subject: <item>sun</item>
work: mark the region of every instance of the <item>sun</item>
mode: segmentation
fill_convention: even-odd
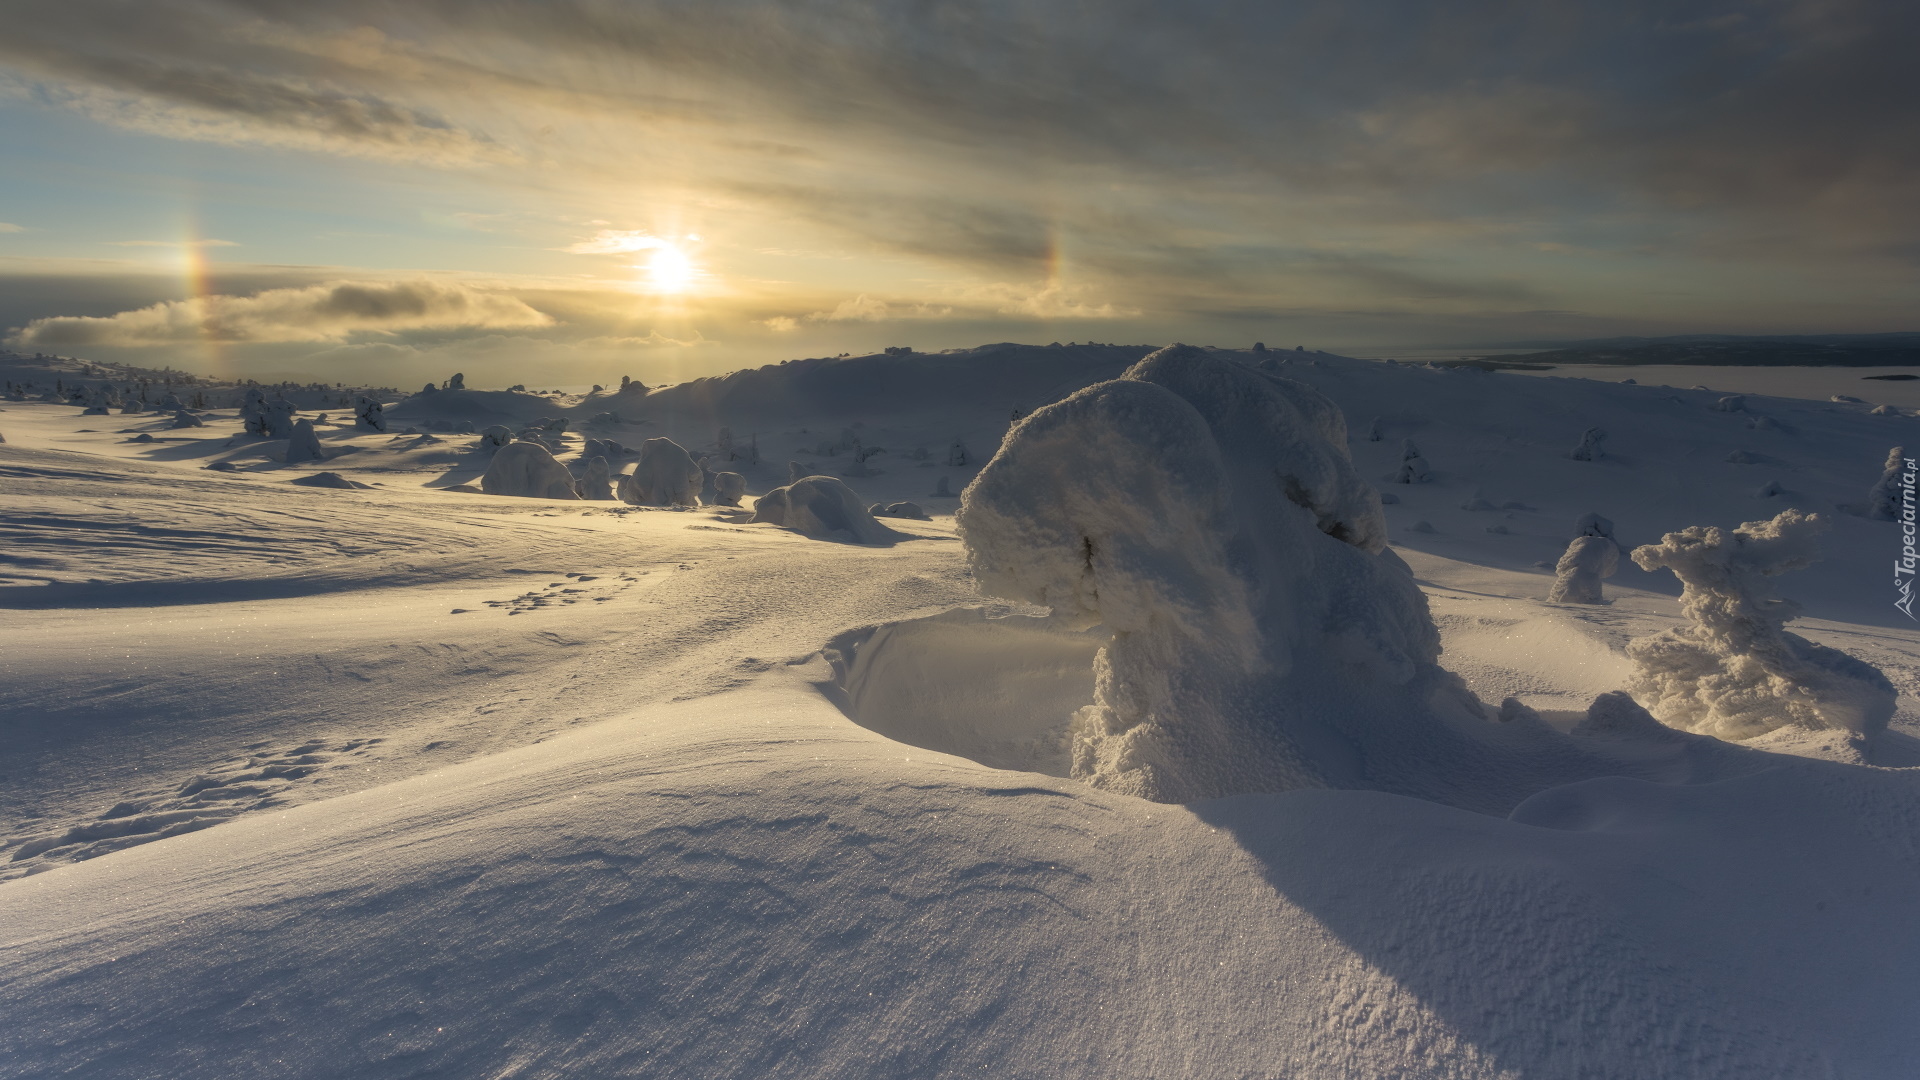
[[[699,273],[691,258],[679,248],[663,242],[651,250],[645,265],[648,282],[652,291],[672,294],[683,293],[692,287]]]

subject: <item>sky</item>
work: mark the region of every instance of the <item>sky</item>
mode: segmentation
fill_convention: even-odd
[[[1450,4],[1168,0],[682,0],[405,0],[6,0],[0,12],[0,338],[9,348],[239,376],[413,385],[464,370],[475,385],[670,381],[796,357],[1051,340],[1323,347],[1356,355],[1632,334],[1870,332],[1920,329],[1920,63],[1920,5],[1883,0],[1781,0],[1774,2],[1463,0]]]

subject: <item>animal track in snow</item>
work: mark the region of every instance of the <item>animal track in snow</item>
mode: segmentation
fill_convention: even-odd
[[[313,782],[324,768],[348,766],[336,758],[359,755],[385,740],[367,737],[333,745],[325,741],[314,741],[270,751],[265,743],[249,748],[250,754],[220,763],[171,788],[145,791],[119,802],[95,818],[52,831],[0,839],[0,851],[13,847],[8,863],[0,864],[0,880],[27,876],[65,863],[82,861],[115,851],[219,824],[246,812],[283,805],[285,794],[296,785]]]
[[[541,588],[532,589],[510,599],[481,601],[486,606],[512,615],[586,601],[603,602],[612,600],[619,593],[638,583],[647,571],[639,574],[623,572],[615,576],[574,572],[563,574],[563,580],[552,581]],[[582,588],[593,581],[600,584]]]

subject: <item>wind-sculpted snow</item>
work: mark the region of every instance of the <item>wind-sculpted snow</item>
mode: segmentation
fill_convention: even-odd
[[[1165,802],[1304,787],[1376,787],[1481,809],[1505,810],[1539,787],[1613,769],[1590,751],[1536,723],[1496,724],[1456,677],[1438,667],[1439,637],[1415,581],[1381,556],[1384,529],[1377,495],[1353,473],[1337,412],[1316,390],[1176,346],[1150,356],[1117,380],[1089,388],[1020,422],[965,495],[958,519],[972,570],[985,594],[1047,606],[1070,627],[1102,626],[1113,635],[1096,663],[1094,701],[1073,720],[1071,773],[1098,786]]]
[[[704,482],[704,472],[683,447],[667,438],[651,438],[642,443],[636,468],[619,482],[618,493],[621,500],[634,505],[662,507],[697,505],[699,492]]]
[[[1569,603],[1597,604],[1602,602],[1602,580],[1615,574],[1619,561],[1618,546],[1606,536],[1581,536],[1574,539],[1556,565],[1556,579],[1548,598],[1551,603]]]
[[[752,522],[768,523],[816,538],[843,537],[862,544],[885,543],[899,538],[900,534],[877,522],[855,493],[841,479],[825,476],[811,476],[768,492],[756,500]]]
[[[1812,564],[1818,557],[1816,539],[1826,526],[1820,516],[1787,509],[1771,520],[1748,522],[1732,530],[1699,526],[1666,535],[1660,543],[1636,547],[1631,556],[1643,570],[1670,569],[1682,582],[1681,607],[1692,624],[1629,642],[1626,650],[1636,666],[1632,692],[1661,721],[1683,729],[1735,740],[1752,738],[1783,727],[1830,729],[1870,735],[1884,729],[1895,708],[1896,692],[1884,675],[1867,663],[1782,629],[1799,611],[1798,605],[1777,596],[1768,579]]]
[[[575,485],[580,498],[592,501],[608,501],[614,499],[612,488],[613,482],[611,468],[605,456],[595,455],[588,458],[581,478]]]
[[[295,423],[288,439],[288,446],[285,457],[286,463],[298,463],[323,460],[326,456],[316,434],[313,422],[309,419],[303,418]]]
[[[541,445],[528,441],[516,441],[500,448],[494,455],[479,485],[484,493],[495,495],[572,500],[579,499],[571,473]]]
[[[717,505],[739,506],[746,487],[745,477],[740,473],[729,471],[719,471],[712,476]]]

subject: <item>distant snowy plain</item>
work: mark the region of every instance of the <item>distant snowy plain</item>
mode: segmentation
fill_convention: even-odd
[[[1715,392],[1372,363],[1310,353],[1220,355],[1317,388],[1344,410],[1355,469],[1385,492],[1388,540],[1414,572],[1445,645],[1440,661],[1490,706],[1512,696],[1563,730],[1630,677],[1624,642],[1679,624],[1676,582],[1624,562],[1600,606],[1547,604],[1551,570],[1583,512],[1607,515],[1627,548],[1693,524],[1735,525],[1795,506],[1829,518],[1824,561],[1778,582],[1807,611],[1794,630],[1878,666],[1901,693],[1892,726],[1871,745],[1838,732],[1781,731],[1740,746],[1685,750],[1743,763],[1711,782],[1600,778],[1545,791],[1503,816],[1372,790],[1308,789],[1170,805],[1068,779],[1063,725],[1090,697],[1097,636],[1054,626],[1041,610],[980,596],[953,528],[955,498],[999,444],[1010,418],[1127,369],[1147,348],[991,346],[963,353],[803,362],[616,398],[443,391],[390,406],[392,434],[321,424],[326,461],[284,465],[284,441],[241,438],[231,410],[182,432],[154,414],[87,416],[64,404],[0,402],[0,875],[0,1076],[383,1077],[1901,1077],[1920,1055],[1920,632],[1891,604],[1898,526],[1857,515],[1891,445],[1920,446],[1913,416],[1869,414],[1877,385],[1841,368],[1830,390],[1868,401],[1754,397],[1728,412]],[[721,465],[724,426],[752,498],[787,482],[790,462],[841,477],[869,502],[918,501],[934,520],[882,519],[899,539],[867,545],[806,538],[731,508],[663,509],[470,493],[488,459],[453,423],[522,425],[546,415],[630,445],[663,435]],[[1434,482],[1390,485],[1405,438],[1420,444]],[[286,483],[324,470],[370,486],[330,490]],[[1599,461],[1567,457],[1591,427],[1607,431]],[[886,451],[855,463],[844,438]]]

